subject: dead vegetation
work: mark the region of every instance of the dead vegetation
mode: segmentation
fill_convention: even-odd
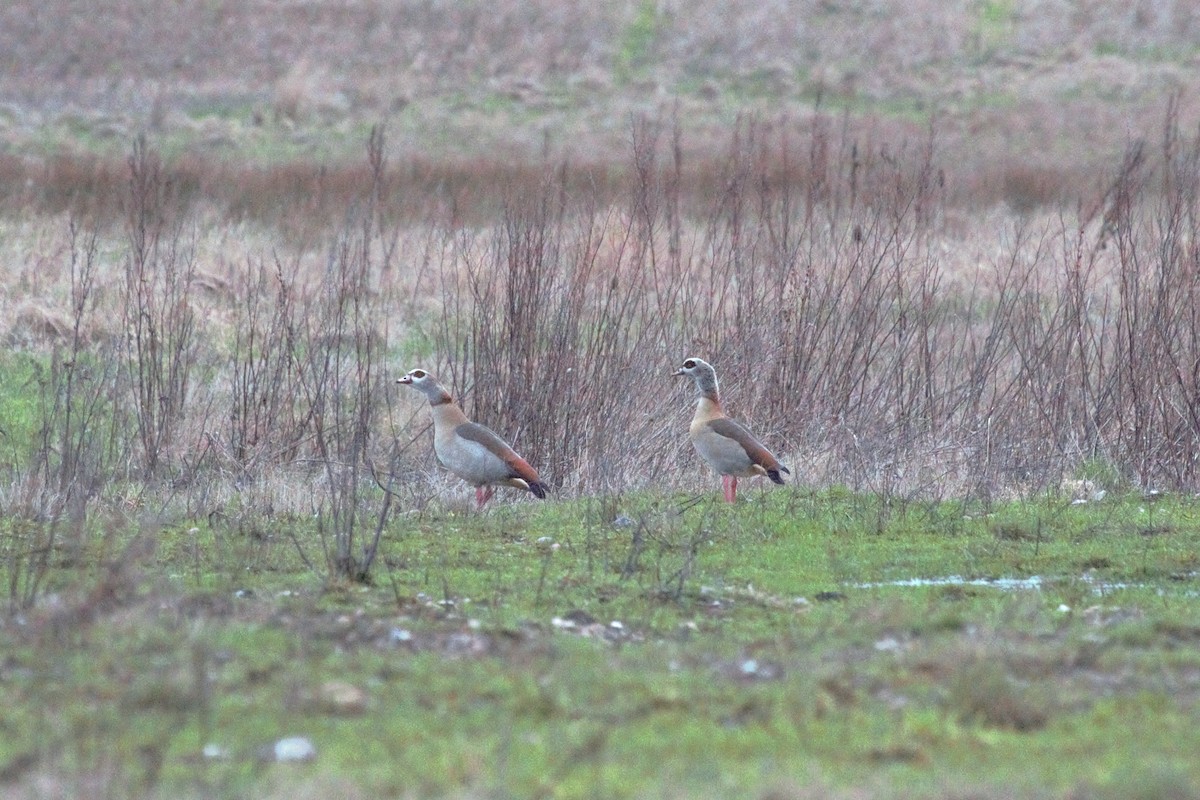
[[[588,170],[562,161],[498,192],[498,220],[470,227],[435,207],[416,225],[405,211],[413,188],[386,162],[382,137],[372,139],[365,180],[352,200],[316,196],[315,206],[337,208],[333,230],[310,219],[294,246],[214,263],[204,250],[212,217],[178,190],[184,181],[140,142],[132,154],[120,237],[105,223],[78,225],[59,262],[73,300],[61,313],[49,300],[15,317],[7,339],[30,342],[24,358],[49,359],[51,381],[40,383],[41,448],[7,463],[14,497],[31,498],[53,485],[59,500],[24,501],[33,519],[51,514],[77,484],[89,503],[115,481],[137,480],[194,514],[220,511],[216,483],[252,485],[281,470],[317,480],[312,505],[388,474],[414,476],[428,464],[417,418],[383,389],[392,374],[421,362],[446,376],[474,416],[515,438],[562,495],[695,483],[681,428],[689,393],[668,380],[671,367],[685,355],[702,355],[719,365],[731,406],[782,451],[802,485],[840,484],[887,495],[984,498],[1054,489],[1085,466],[1127,485],[1195,489],[1200,415],[1200,319],[1194,294],[1199,143],[1183,133],[1171,107],[1157,148],[1139,141],[1074,215],[1012,217],[973,265],[950,250],[959,209],[951,202],[935,131],[916,141],[875,144],[826,116],[804,130],[747,117],[734,128],[721,159],[688,168],[683,123],[673,116],[643,119],[633,127],[628,171],[590,191]],[[84,441],[91,449],[86,465],[75,455]],[[390,454],[393,437],[405,452],[398,462]]]

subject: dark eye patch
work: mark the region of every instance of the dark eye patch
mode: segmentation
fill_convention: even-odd
[[[415,370],[412,372],[412,376],[418,379],[424,378],[427,374],[422,370]]]
[[[696,361],[689,359],[684,362],[684,368],[689,369],[693,369],[696,365]]]

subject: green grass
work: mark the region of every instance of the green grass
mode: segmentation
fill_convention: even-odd
[[[637,6],[634,16],[620,39],[614,61],[613,68],[614,76],[618,84],[626,84],[642,76],[651,65],[655,43],[660,35],[660,27],[662,23],[658,6],[653,0],[643,0]]]
[[[40,423],[38,393],[32,390],[44,377],[48,367],[46,360],[22,355],[7,354],[0,357],[0,442],[0,464],[11,466],[24,461],[29,443],[36,441]]]
[[[374,586],[328,585],[298,557],[295,542],[320,557],[311,520],[262,518],[251,525],[180,521],[141,536],[155,548],[138,552],[97,532],[74,559],[56,563],[40,605],[7,618],[0,630],[0,772],[12,785],[100,785],[112,795],[156,797],[320,796],[321,790],[346,796],[735,797],[793,796],[1006,797],[1124,796],[1138,786],[1192,797],[1200,785],[1198,576],[1199,509],[1191,500],[1126,498],[1082,505],[1046,499],[984,509],[961,503],[891,503],[849,492],[758,491],[733,509],[710,495],[698,498],[640,495],[564,502],[499,504],[481,515],[434,510],[399,517],[390,524]],[[318,755],[305,764],[264,764],[263,749],[289,734],[309,737]],[[1035,577],[1037,588],[999,589],[986,579]],[[361,701],[338,703],[337,686],[349,685]],[[219,747],[220,758],[203,757],[205,744]]]
[[[978,58],[984,63],[1008,45],[1012,37],[1015,24],[1015,15],[1014,4],[1009,0],[983,0],[979,5],[979,16],[977,20],[976,35],[979,49]]]

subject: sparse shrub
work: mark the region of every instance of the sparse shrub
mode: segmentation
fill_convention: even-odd
[[[3,554],[0,560],[6,567],[10,606],[23,609],[33,604],[54,562],[72,562],[86,544],[88,506],[119,473],[119,465],[130,452],[121,441],[117,393],[121,366],[106,342],[94,342],[89,334],[96,314],[97,242],[95,235],[81,233],[72,222],[67,260],[70,279],[71,317],[64,341],[56,341],[47,361],[34,361],[33,376],[24,390],[37,394],[32,440],[16,442],[16,462],[12,465],[14,487],[5,510],[13,519],[3,538]]]
[[[230,374],[228,454],[244,478],[254,478],[264,468],[292,460],[299,455],[301,442],[308,433],[305,417],[297,403],[300,324],[298,318],[296,277],[277,260],[271,268],[262,262],[247,268],[249,274],[239,293],[235,309],[232,350],[229,357]]]
[[[720,536],[710,525],[710,516],[704,507],[697,509],[695,501],[679,505],[669,500],[646,507],[631,508],[614,520],[605,519],[604,524],[614,525],[629,536],[628,548],[618,569],[620,580],[633,580],[653,597],[678,603],[690,591],[689,582],[693,575],[701,548]]]
[[[169,196],[174,187],[162,173],[159,159],[139,137],[130,158],[130,189],[126,228],[128,239],[122,309],[123,326],[130,340],[126,367],[141,450],[141,463],[145,477],[157,476],[162,467],[170,468],[167,452],[173,447],[188,395],[198,345],[195,313],[191,303],[192,284],[195,274],[195,259],[191,242],[185,237],[181,221],[173,219],[176,208]]]
[[[771,440],[787,443],[807,466],[798,479],[818,483],[841,482],[884,495],[1027,494],[1055,488],[1084,460],[1098,454],[1175,485],[1192,477],[1182,450],[1192,442],[1187,416],[1155,415],[1147,405],[1152,397],[1177,396],[1173,409],[1189,408],[1188,378],[1169,363],[1190,364],[1191,321],[1184,308],[1186,274],[1173,254],[1155,283],[1145,279],[1136,217],[1122,222],[1115,283],[1109,258],[1087,235],[1092,218],[1054,230],[1018,222],[1007,236],[991,276],[952,290],[937,243],[946,199],[933,135],[917,146],[873,150],[817,118],[805,147],[796,145],[786,124],[773,130],[752,118],[736,126],[724,159],[686,170],[678,119],[644,119],[634,125],[628,195],[613,211],[572,190],[569,164],[546,171],[541,185],[509,194],[502,224],[480,234],[463,234],[452,246],[463,276],[443,283],[444,332],[438,354],[477,418],[506,428],[556,484],[578,490],[613,490],[631,475],[668,483],[689,456],[679,442],[685,416],[663,401],[664,375],[685,354],[703,355],[716,363],[727,387],[725,402]],[[1129,218],[1149,188],[1140,149],[1121,166],[1104,203]],[[1175,193],[1164,229],[1179,230],[1192,203],[1182,145],[1174,144],[1167,177]]]
[[[1010,223],[976,273],[955,274],[946,254],[948,196],[935,130],[912,140],[878,142],[819,113],[804,122],[744,117],[733,128],[721,157],[691,159],[680,113],[636,120],[625,171],[596,175],[587,164],[547,162],[510,168],[483,160],[438,173],[429,163],[388,175],[378,141],[365,168],[266,170],[242,187],[246,218],[271,219],[296,235],[295,249],[242,260],[229,268],[221,291],[199,303],[190,193],[214,179],[189,164],[163,164],[141,139],[130,157],[120,316],[130,335],[114,359],[102,339],[81,338],[72,370],[118,363],[108,442],[136,441],[135,468],[140,479],[210,487],[206,474],[243,483],[281,467],[297,475],[307,460],[365,464],[380,398],[350,395],[357,382],[379,383],[387,336],[421,326],[423,346],[474,417],[512,438],[559,493],[610,493],[643,486],[691,486],[707,474],[691,454],[684,434],[691,394],[668,376],[682,357],[701,354],[718,366],[727,405],[788,461],[801,485],[842,484],[883,498],[1012,497],[1060,490],[1099,463],[1136,485],[1193,488],[1200,428],[1195,375],[1200,329],[1193,289],[1200,143],[1181,136],[1172,110],[1158,152],[1142,141],[1131,146],[1102,192],[1080,206],[1079,219],[1041,223],[1031,214]],[[319,275],[312,272],[311,243],[328,235],[328,219],[342,220]],[[302,194],[304,202],[268,211],[268,198]],[[420,194],[436,184],[432,201],[414,218]],[[187,508],[210,508],[223,494],[204,489],[208,498]],[[347,436],[345,453],[329,451],[334,433]],[[72,335],[58,313],[55,340]],[[332,424],[342,411],[359,422]]]
[[[326,563],[332,577],[368,581],[391,495],[385,497],[372,538],[362,529],[373,508],[364,503],[364,491],[378,494],[379,488],[365,479],[371,474],[369,449],[386,379],[381,360],[384,345],[379,303],[372,301],[372,283],[387,266],[377,262],[373,246],[377,235],[377,190],[385,172],[382,129],[375,129],[368,146],[375,179],[358,227],[345,229],[332,244],[327,270],[320,286],[301,313],[299,378],[298,385],[310,420],[314,449],[322,469],[325,487],[312,499]]]

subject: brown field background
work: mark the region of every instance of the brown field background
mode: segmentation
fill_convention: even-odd
[[[1195,490],[1200,443],[1200,318],[1196,309],[1200,15],[1190,3],[991,2],[962,4],[871,2],[509,4],[415,2],[7,3],[0,11],[0,316],[7,347],[32,368],[30,438],[5,453],[6,506],[40,517],[101,504],[147,505],[195,516],[241,508],[342,513],[348,496],[379,504],[378,480],[409,505],[462,492],[432,464],[424,406],[392,382],[414,365],[434,370],[462,396],[466,410],[513,440],[560,496],[713,485],[685,441],[691,393],[668,375],[688,355],[715,362],[731,409],[784,458],[800,487],[840,484],[892,496],[982,498],[1127,487]]]

